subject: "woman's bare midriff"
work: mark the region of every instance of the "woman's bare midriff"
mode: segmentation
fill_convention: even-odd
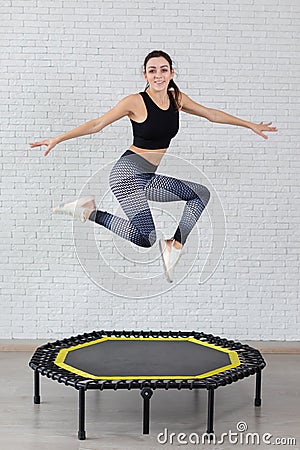
[[[160,149],[154,149],[156,150],[150,149],[144,149],[137,147],[132,144],[129,148],[132,151],[138,154],[144,158],[152,164],[156,165],[157,166],[159,165],[162,158],[166,152],[168,148]]]

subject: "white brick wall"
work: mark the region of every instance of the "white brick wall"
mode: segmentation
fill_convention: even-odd
[[[0,13],[1,153],[1,251],[0,271],[1,294],[0,338],[57,338],[98,328],[177,329],[197,329],[236,339],[300,340],[299,293],[299,144],[299,20],[300,5],[298,0],[238,0],[87,1],[2,0]],[[114,253],[110,234],[101,228],[95,229],[91,223],[76,227],[80,250],[91,256],[95,240],[113,260],[113,269],[129,276],[120,286],[117,276],[101,269],[101,260],[95,260],[95,278],[122,291],[125,296],[115,295],[102,289],[85,273],[76,256],[71,219],[51,215],[51,208],[60,201],[75,198],[91,175],[96,190],[97,171],[117,158],[131,144],[131,129],[127,118],[108,126],[101,134],[63,142],[45,159],[41,150],[29,150],[28,142],[59,134],[102,114],[124,96],[144,89],[141,67],[145,54],[158,47],[170,53],[176,64],[178,86],[199,103],[255,122],[272,121],[280,130],[266,141],[245,128],[214,124],[199,118],[182,114],[180,131],[169,150],[168,173],[179,177],[191,163],[200,169],[219,195],[227,222],[227,237],[223,255],[216,270],[206,283],[199,284],[200,273],[205,259],[211,233],[209,216],[205,213],[199,224],[201,247],[192,271],[182,282],[167,292],[163,292],[169,286],[159,278],[151,283],[140,278],[146,266],[147,276],[160,269],[159,263],[133,266]],[[98,194],[101,199],[107,186],[102,168]],[[145,298],[127,298],[133,284]],[[197,238],[196,230],[188,242],[187,263],[193,252],[193,239]],[[137,252],[130,244],[122,241],[122,251]],[[163,294],[148,298],[151,292],[158,288]],[[183,169],[175,156],[186,160]]]

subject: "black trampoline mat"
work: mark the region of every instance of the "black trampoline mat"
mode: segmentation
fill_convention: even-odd
[[[126,377],[153,377],[157,376],[164,377],[193,377],[216,371],[230,365],[232,368],[232,362],[228,353],[209,346],[183,340],[178,341],[174,340],[136,339],[115,339],[82,346],[68,352],[62,364],[58,364],[70,371],[74,368],[74,373],[82,372],[84,376],[89,374],[96,377],[106,378],[113,377],[117,378]]]

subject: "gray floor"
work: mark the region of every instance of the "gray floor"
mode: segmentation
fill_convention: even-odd
[[[0,352],[1,372],[1,396],[0,413],[1,449],[10,450],[56,450],[141,449],[173,448],[178,447],[204,449],[243,449],[250,448],[269,449],[275,447],[261,443],[259,446],[250,444],[240,445],[241,437],[245,439],[246,433],[258,433],[261,441],[264,433],[271,433],[270,442],[274,442],[276,438],[295,438],[296,445],[276,445],[277,448],[285,448],[300,449],[300,391],[299,387],[300,355],[264,355],[268,365],[263,372],[263,403],[261,408],[254,408],[253,403],[255,376],[216,390],[215,429],[218,440],[223,432],[237,432],[237,422],[247,422],[248,432],[238,433],[239,444],[234,444],[226,437],[223,444],[207,445],[179,444],[177,438],[178,433],[186,433],[180,439],[187,441],[204,432],[206,425],[206,393],[202,391],[155,391],[151,401],[151,415],[150,436],[141,435],[142,401],[138,391],[99,392],[95,391],[87,392],[87,415],[86,419],[87,441],[77,441],[77,391],[41,376],[42,404],[32,405],[32,379],[33,371],[27,366],[32,353],[24,352]],[[176,433],[172,446],[169,439],[166,445],[158,443],[157,437],[166,427],[169,433]]]

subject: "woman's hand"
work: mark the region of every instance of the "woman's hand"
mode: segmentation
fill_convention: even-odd
[[[265,139],[268,139],[268,135],[267,137],[263,132],[263,131],[274,132],[278,131],[276,127],[271,127],[269,126],[273,123],[272,122],[265,124],[262,122],[258,123],[260,124],[251,124],[250,128],[257,134],[261,136]]]
[[[47,156],[49,152],[53,149],[58,142],[55,138],[49,138],[42,141],[30,143],[29,144],[31,148],[38,147],[44,145],[46,145],[47,146],[44,156]]]

